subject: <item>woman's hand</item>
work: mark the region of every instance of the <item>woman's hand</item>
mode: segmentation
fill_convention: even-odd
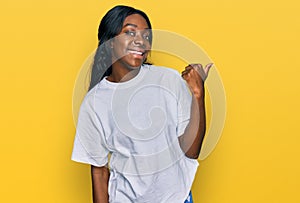
[[[187,83],[192,93],[196,98],[201,99],[199,98],[204,98],[204,82],[206,79],[208,75],[209,71],[213,64],[214,63],[209,63],[203,68],[204,67],[200,64],[192,64],[188,65],[182,73],[182,76],[183,78]]]
[[[186,81],[193,95],[191,108],[190,119],[188,126],[186,128],[184,133],[178,138],[181,149],[184,151],[186,156],[193,159],[197,159],[200,153],[201,148],[205,133],[206,129],[205,101],[204,100],[204,82],[208,75],[209,70],[213,64],[209,63],[203,68],[201,64],[192,64],[186,67],[182,74],[183,79]]]

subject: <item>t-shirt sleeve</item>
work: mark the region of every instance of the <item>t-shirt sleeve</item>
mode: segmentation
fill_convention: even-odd
[[[178,99],[177,108],[177,122],[178,120],[177,129],[177,135],[178,137],[182,135],[184,132],[190,120],[190,114],[191,108],[192,96],[188,87],[185,81],[179,76],[177,83],[177,89],[178,87],[177,95]]]
[[[84,99],[81,105],[77,123],[76,132],[73,149],[72,155],[71,159],[74,161],[88,164],[96,166],[104,166],[108,161],[108,156],[109,150],[107,149],[107,145],[105,140],[103,131],[101,123],[95,111],[95,106],[94,108],[92,96]]]

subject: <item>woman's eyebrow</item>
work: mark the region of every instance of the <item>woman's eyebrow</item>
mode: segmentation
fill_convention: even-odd
[[[137,28],[138,26],[138,25],[130,23],[128,23],[124,25],[123,28],[128,27],[126,26],[131,26]],[[143,29],[145,30],[150,29],[147,27],[145,28]]]
[[[128,23],[124,25],[123,28],[129,26],[138,27],[136,24]]]

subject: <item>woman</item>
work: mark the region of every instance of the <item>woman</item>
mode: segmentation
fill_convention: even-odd
[[[89,90],[82,103],[79,114],[73,151],[72,160],[92,165],[91,169],[93,192],[93,199],[95,203],[114,202],[158,202],[162,203],[166,202],[175,203],[192,202],[190,190],[198,165],[197,159],[199,155],[205,131],[204,81],[212,64],[208,64],[204,69],[200,64],[193,64],[186,67],[182,74],[183,79],[172,69],[150,65],[145,62],[151,48],[152,38],[151,23],[145,12],[126,6],[115,6],[103,18],[100,24],[98,32],[99,45],[94,60]],[[183,81],[187,82],[191,95]],[[112,155],[108,162],[108,154]]]

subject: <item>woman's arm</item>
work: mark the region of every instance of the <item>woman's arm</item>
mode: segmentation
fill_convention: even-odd
[[[185,130],[184,134],[179,137],[179,143],[186,156],[193,159],[197,159],[200,153],[201,148],[205,133],[206,129],[206,124],[205,103],[204,99],[205,93],[204,86],[204,82],[208,75],[209,70],[213,64],[209,64],[203,69],[201,64],[193,64],[186,67],[182,74],[183,79],[186,81],[192,93],[192,100],[190,120]]]
[[[109,174],[109,170],[107,166],[100,167],[92,166],[91,167],[92,183],[93,199],[93,203],[108,203],[108,186]]]

